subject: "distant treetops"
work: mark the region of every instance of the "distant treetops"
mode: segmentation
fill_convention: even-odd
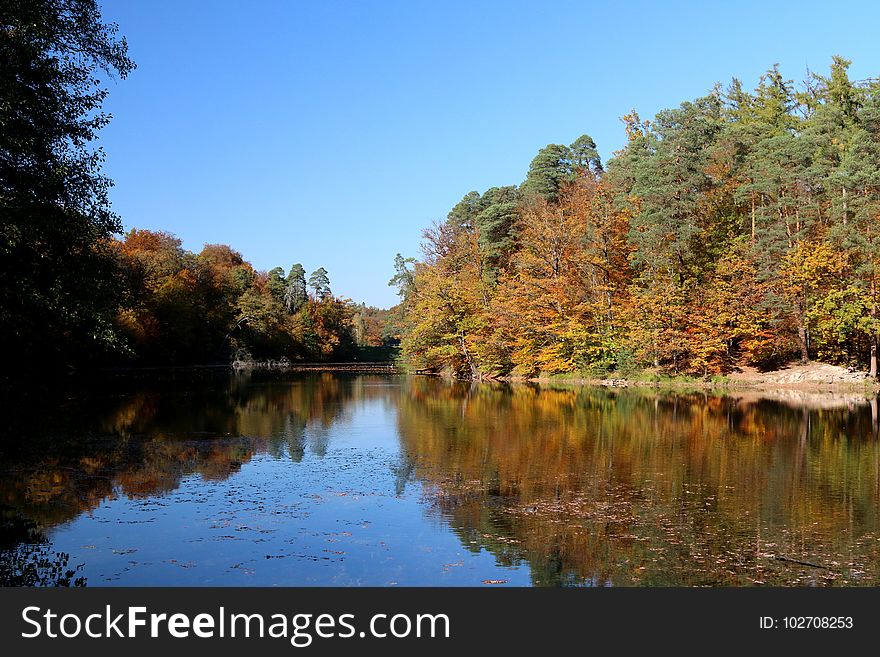
[[[115,25],[104,23],[96,0],[46,0],[4,3],[0,9],[0,279],[0,339],[6,360],[0,375],[0,389],[26,390],[20,379],[48,380],[73,368],[88,369],[101,364],[186,364],[228,361],[233,353],[246,352],[256,358],[329,359],[352,357],[356,346],[379,345],[394,339],[385,326],[389,313],[332,296],[327,270],[319,268],[307,279],[301,265],[259,273],[228,245],[208,245],[197,255],[184,250],[179,240],[167,233],[133,229],[119,241],[122,222],[110,209],[108,190],[113,183],[100,172],[104,154],[94,143],[110,116],[102,112],[107,77],[125,77],[134,67]]]
[[[726,372],[739,365],[771,366],[793,358],[821,360],[869,368],[876,376],[878,268],[880,261],[880,81],[853,82],[848,75],[849,61],[834,57],[828,76],[812,74],[798,87],[772,67],[750,93],[738,81],[643,121],[635,111],[623,117],[628,143],[604,167],[593,140],[584,134],[569,146],[550,144],[538,152],[523,184],[468,193],[439,224],[424,232],[422,260],[396,258],[394,279],[403,301],[402,344],[405,356],[416,366],[446,369],[461,377],[480,378],[516,374],[628,371],[645,368],[701,375]]]
[[[225,361],[234,353],[245,353],[254,358],[277,358],[285,356],[293,360],[320,360],[349,358],[357,346],[382,345],[384,324],[366,320],[365,316],[383,312],[333,296],[327,271],[320,267],[307,278],[300,263],[292,265],[287,275],[280,266],[263,273],[255,270],[239,253],[225,245],[206,245],[198,255],[184,250],[179,239],[167,233],[133,229],[120,240],[113,240],[112,247],[124,277],[125,295],[116,315],[116,323],[133,363],[197,363]]]

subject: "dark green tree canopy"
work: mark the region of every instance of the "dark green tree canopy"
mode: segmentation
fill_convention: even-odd
[[[577,170],[596,175],[600,174],[603,170],[603,166],[594,140],[587,134],[582,135],[570,145],[572,166]]]
[[[583,134],[569,146],[550,144],[540,150],[531,163],[527,177],[520,190],[524,196],[541,196],[551,202],[557,201],[562,187],[565,183],[574,181],[579,175],[589,175],[596,176],[602,173],[603,167],[595,142],[589,135]]]
[[[519,215],[519,207],[522,195],[516,186],[492,187],[482,194],[475,191],[470,192],[449,212],[445,226],[453,235],[463,232],[476,233],[481,252],[483,256],[486,273],[489,280],[493,280],[512,249],[515,240],[516,220]],[[396,258],[395,267],[399,264]],[[396,275],[393,281],[398,280]]]
[[[520,194],[515,186],[492,187],[484,193],[481,200],[481,209],[476,218],[476,224],[480,249],[484,256],[487,274],[493,281],[498,271],[505,263],[514,245],[515,239],[516,223],[519,213]]]
[[[304,305],[307,300],[307,291],[305,275],[305,271],[301,264],[297,263],[291,266],[284,292],[284,302],[288,312],[295,313]]]
[[[267,284],[273,296],[280,301],[283,299],[287,285],[287,281],[282,267],[275,267],[267,272],[268,278]]]
[[[100,80],[100,75],[126,77],[133,68],[124,38],[117,38],[115,25],[103,24],[96,0],[4,0],[0,6],[0,225],[0,308],[4,317],[0,331],[0,343],[21,357],[61,364],[70,362],[76,353],[84,359],[114,343],[111,326],[120,280],[107,248],[107,239],[121,228],[119,220],[110,210],[107,194],[111,182],[100,173],[103,153],[90,145],[109,118],[100,108],[107,93]]]
[[[650,131],[644,137],[646,149],[636,150],[627,164],[631,169],[633,184],[630,192],[641,199],[641,211],[631,222],[630,241],[636,249],[633,259],[652,271],[665,270],[682,281],[688,276],[694,253],[694,241],[700,231],[700,195],[711,188],[712,181],[707,172],[709,152],[722,127],[720,97],[713,95],[684,103],[678,108],[659,112]]]
[[[397,288],[399,297],[405,301],[411,293],[414,282],[414,273],[410,266],[415,262],[415,258],[405,258],[399,253],[397,253],[394,260],[394,266],[395,274],[389,281],[388,285]]]
[[[481,207],[481,197],[479,193],[475,191],[471,191],[463,197],[461,201],[454,206],[447,216],[447,222],[453,229],[469,231],[475,227],[477,214],[479,214]]]
[[[572,153],[569,147],[557,144],[550,144],[540,150],[530,164],[528,175],[522,186],[522,191],[525,196],[542,196],[549,201],[554,201],[558,198],[559,190],[563,183],[572,179]]]
[[[327,270],[322,267],[314,271],[311,275],[310,274],[308,285],[313,290],[316,297],[320,299],[324,299],[330,297],[331,294],[330,283]]]

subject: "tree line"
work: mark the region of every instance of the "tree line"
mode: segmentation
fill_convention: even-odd
[[[422,261],[397,257],[393,281],[402,296],[401,307],[386,312],[333,297],[326,272],[320,269],[307,281],[302,266],[259,273],[230,247],[209,244],[198,254],[188,253],[171,234],[134,230],[120,239],[122,224],[107,200],[111,182],[102,172],[103,152],[93,144],[109,117],[102,109],[107,77],[125,77],[136,67],[114,25],[103,23],[95,0],[9,0],[0,7],[0,334],[7,384],[17,373],[100,363],[187,363],[218,359],[242,348],[257,357],[341,358],[357,345],[386,343],[400,333],[405,357],[417,367],[444,369],[468,378],[547,373],[630,371],[642,368],[708,375],[747,365],[769,368],[792,359],[818,359],[877,371],[877,264],[880,251],[880,82],[851,80],[847,60],[835,56],[826,75],[811,73],[797,86],[773,66],[750,92],[738,80],[643,121],[635,111],[623,117],[628,144],[605,164],[590,136],[540,149],[523,183],[466,194],[442,222],[425,232]]]
[[[464,378],[584,372],[631,372],[642,368],[706,376],[745,366],[771,368],[791,360],[815,359],[877,371],[877,271],[880,248],[880,80],[854,81],[848,73],[850,61],[834,56],[828,75],[808,72],[805,82],[796,85],[773,66],[749,92],[738,79],[645,121],[634,111],[623,117],[628,143],[605,164],[587,134],[568,146],[551,144],[538,152],[523,184],[468,193],[449,213],[446,220],[425,231],[420,261],[398,257],[394,279],[403,303],[402,352],[416,367],[444,369]]]
[[[94,145],[100,130],[111,118],[102,108],[108,78],[125,78],[135,67],[116,25],[103,22],[96,0],[7,0],[0,5],[0,191],[0,341],[4,357],[0,378],[5,388],[27,375],[45,375],[98,365],[135,364],[187,364],[226,361],[236,352],[257,358],[332,359],[353,357],[358,346],[386,344],[384,311],[333,296],[327,272],[321,267],[307,279],[302,265],[260,273],[227,245],[206,245],[198,255],[185,250],[172,234],[135,229],[120,237],[123,222],[111,209],[107,193],[113,183],[102,173],[103,151]]]
[[[231,355],[239,359],[339,360],[355,357],[358,347],[384,345],[384,324],[369,319],[384,312],[332,295],[328,273],[322,266],[307,276],[302,264],[293,264],[287,273],[280,266],[265,272],[258,271],[236,251],[224,244],[207,244],[197,255],[182,248],[181,241],[169,233],[132,229],[121,239],[113,239],[110,245],[122,278],[122,297],[113,322],[121,343],[122,356],[135,363],[188,363],[227,362]]]

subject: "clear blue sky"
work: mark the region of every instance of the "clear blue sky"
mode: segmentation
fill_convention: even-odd
[[[853,59],[853,78],[880,76],[880,2],[552,2],[485,2],[229,0],[103,0],[104,18],[119,24],[139,68],[125,81],[111,83],[107,107],[115,118],[102,134],[107,173],[117,182],[110,197],[125,226],[167,230],[182,238],[187,248],[198,251],[204,243],[229,243],[261,270],[302,262],[308,272],[324,265],[335,293],[386,308],[397,300],[388,285],[395,253],[418,256],[421,230],[440,218],[469,190],[522,182],[534,153],[549,143],[570,143],[583,132],[592,135],[605,159],[624,144],[620,116],[635,107],[643,117],[706,93],[715,82],[738,76],[751,88],[762,72],[777,61],[788,78],[803,79],[807,67],[823,73],[834,53]]]

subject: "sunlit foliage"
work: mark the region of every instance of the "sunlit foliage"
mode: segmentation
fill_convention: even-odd
[[[258,359],[325,360],[349,357],[355,345],[353,318],[356,309],[350,302],[332,295],[326,270],[322,268],[314,275],[313,295],[307,294],[303,268],[295,264],[288,275],[279,267],[267,272],[256,271],[239,253],[224,245],[206,245],[198,255],[186,251],[176,237],[166,233],[132,229],[122,240],[113,241],[113,249],[127,282],[125,299],[117,313],[116,324],[135,363],[180,364],[227,362],[234,355]]]
[[[769,368],[792,359],[813,359],[877,370],[877,269],[880,247],[880,82],[850,80],[847,60],[835,56],[828,76],[813,74],[799,86],[771,67],[750,94],[738,80],[645,121],[635,111],[623,117],[628,142],[605,166],[600,161],[593,141],[585,134],[569,147],[551,144],[538,152],[520,189],[505,188],[504,222],[481,220],[500,189],[466,195],[443,223],[425,233],[423,260],[394,279],[405,284],[402,341],[405,355],[414,365],[472,378],[563,373],[622,372],[643,368],[708,376],[746,365]]]

